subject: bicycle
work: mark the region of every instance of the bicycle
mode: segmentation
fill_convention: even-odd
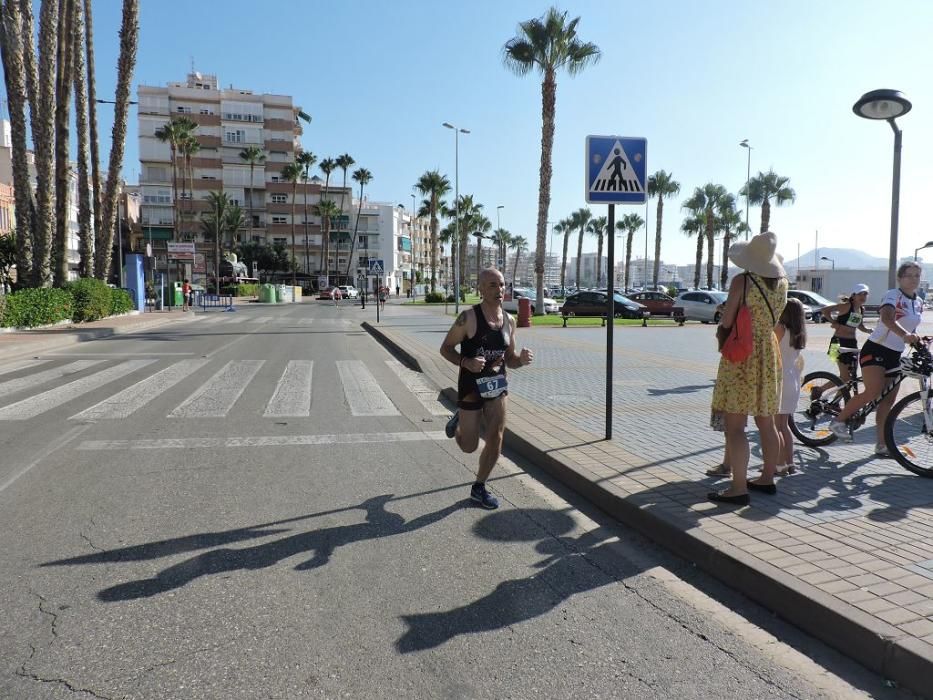
[[[933,357],[928,346],[933,339],[925,336],[921,342],[913,346],[911,353],[902,357],[900,371],[887,383],[880,396],[865,405],[846,422],[850,433],[861,427],[883,398],[889,394],[908,377],[917,378],[919,390],[904,397],[893,406],[885,422],[884,435],[889,454],[908,470],[920,476],[933,478],[933,393],[930,388],[933,374]],[[796,409],[789,424],[791,431],[802,444],[812,447],[826,446],[836,441],[838,437],[829,430],[829,422],[835,418],[853,395],[858,393],[862,378],[850,370],[850,379],[846,382],[832,372],[816,371],[807,374],[803,379]],[[823,388],[828,384],[832,386],[828,389]]]

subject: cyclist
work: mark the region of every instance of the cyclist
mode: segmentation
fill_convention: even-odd
[[[822,318],[831,323],[834,333],[831,339],[829,353],[832,357],[835,353],[840,377],[846,383],[853,377],[849,367],[857,371],[858,346],[856,330],[871,334],[872,330],[864,325],[864,306],[869,294],[869,286],[860,283],[855,285],[850,295],[842,299],[840,303],[822,308],[820,312]],[[838,351],[832,352],[834,344]],[[827,389],[826,385],[820,389]]]
[[[918,342],[920,338],[915,332],[921,321],[923,302],[917,294],[923,269],[916,261],[901,263],[897,271],[898,287],[887,291],[882,301],[879,322],[861,349],[859,361],[862,370],[865,390],[850,399],[836,419],[830,423],[830,430],[839,437],[849,437],[849,430],[846,421],[861,408],[881,395],[885,387],[887,377],[900,373],[900,358],[906,346]],[[877,406],[875,455],[889,456],[884,439],[884,425],[889,412],[896,398],[899,387],[895,387]]]

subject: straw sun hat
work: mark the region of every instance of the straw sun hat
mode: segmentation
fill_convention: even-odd
[[[781,256],[776,253],[777,238],[773,232],[765,232],[755,236],[748,241],[734,242],[729,249],[729,259],[738,267],[764,277],[777,278],[786,276]]]

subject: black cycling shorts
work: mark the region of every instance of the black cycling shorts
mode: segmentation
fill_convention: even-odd
[[[879,366],[884,368],[887,373],[893,373],[890,371],[900,369],[901,351],[891,349],[869,340],[865,342],[861,350],[859,361],[862,368],[870,366]]]

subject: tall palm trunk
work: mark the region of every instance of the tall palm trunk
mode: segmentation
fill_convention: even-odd
[[[561,291],[563,292],[565,288],[565,275],[568,255],[569,241],[572,232],[572,228],[568,227],[564,234],[563,249],[560,279]]]
[[[697,231],[697,245],[695,269],[694,284],[694,288],[699,288],[700,284],[704,237],[700,231]]]
[[[602,259],[603,243],[603,234],[598,234],[598,245],[596,265],[597,269],[596,271],[597,287],[602,287],[602,267],[601,263]]]
[[[516,253],[515,260],[513,264],[513,276],[512,274],[513,288],[516,277],[518,264],[520,259],[521,249],[516,249]]]
[[[58,3],[48,0],[41,5],[39,35],[39,67],[37,84],[38,104],[31,107],[36,116],[33,132],[33,143],[35,151],[36,185],[36,222],[32,282],[35,287],[49,286],[51,279],[51,248],[55,223],[55,214],[53,206],[53,191],[55,116],[55,61],[58,42]]]
[[[330,287],[329,272],[329,257],[330,251],[329,230],[330,232],[329,222],[326,228],[327,234],[323,234],[324,226],[324,217],[322,217],[322,230],[321,253],[323,274],[328,277],[328,284]],[[325,184],[324,189],[319,197],[319,202],[327,197],[328,193],[330,173],[328,171],[325,175]]]
[[[348,257],[347,268],[346,274],[349,282],[350,268],[352,264],[352,258],[356,242],[357,241],[358,227],[360,221],[362,204],[363,202],[363,195],[364,183],[360,182],[360,195],[358,205],[358,213],[356,219],[351,245]]]
[[[761,215],[760,234],[769,231],[770,219],[770,203],[769,198],[766,197],[763,202],[761,208]]]
[[[99,278],[106,280],[109,274],[117,207],[118,185],[124,153],[131,82],[136,62],[139,26],[138,19],[139,7],[138,0],[124,0],[120,36],[121,37],[115,98],[114,122],[107,179],[102,209],[103,242],[102,249],[97,251],[95,269]]]
[[[438,224],[437,210],[438,206],[437,194],[432,192],[431,196],[430,215],[431,239],[431,275],[430,284],[432,293],[436,291],[437,279],[436,268],[437,270],[437,254]]]
[[[535,266],[536,288],[536,315],[544,315],[543,289],[547,228],[547,222],[551,196],[552,162],[552,154],[555,129],[556,81],[556,73],[553,68],[546,68],[542,83],[542,119],[541,156],[539,174],[539,197],[536,236]]]
[[[479,289],[479,282],[480,274],[482,266],[482,237],[476,235],[476,271],[477,289]]]
[[[727,286],[728,276],[728,254],[731,242],[731,232],[726,229],[724,236],[723,243],[722,260],[720,276],[720,289],[725,290]]]
[[[707,286],[713,288],[713,280],[715,244],[715,234],[713,214],[709,209],[706,213],[706,236],[708,249],[707,254]]]
[[[84,0],[85,28],[85,39],[87,58],[88,115],[92,182],[92,196],[95,239],[98,248],[102,245],[103,237],[103,219],[98,127],[97,129],[96,86],[94,54],[93,27],[91,0]]]
[[[578,236],[578,241],[576,265],[576,278],[575,283],[579,289],[582,285],[581,271],[582,259],[582,248],[585,226],[581,225]]]
[[[659,277],[661,249],[663,206],[663,195],[659,193],[658,198],[656,221],[656,234],[654,258],[653,281],[653,285],[657,288]]]
[[[253,185],[254,167],[254,163],[252,158],[249,163],[250,169],[250,175],[249,198],[248,206],[249,222],[249,239],[252,244],[253,238],[253,203],[254,189]]]
[[[292,240],[291,251],[292,286],[296,286],[296,253],[295,212],[297,193],[297,180],[291,184],[293,184],[291,222],[291,236]]]
[[[629,229],[626,240],[625,262],[623,284],[623,292],[631,283],[630,271],[632,244],[635,230],[633,229]]]
[[[87,90],[84,57],[85,49],[83,13],[83,3],[76,2],[73,33],[74,37],[72,49],[74,58],[73,75],[74,80],[77,144],[79,253],[79,276],[91,278],[94,274],[94,248],[93,231],[91,226],[92,214],[90,197],[87,102]]]
[[[18,2],[7,2],[3,4],[0,26],[0,45],[11,126],[12,146],[12,163],[17,231],[16,261],[19,285],[25,284],[32,270],[34,215],[26,147],[27,137],[25,106],[26,86],[25,43],[31,44],[31,20],[27,34],[23,28],[23,19]]]
[[[68,218],[70,187],[70,172],[68,160],[69,142],[69,130],[73,61],[73,19],[75,0],[59,0],[59,9],[58,58],[56,68],[55,158],[56,200],[56,219],[53,274],[55,285],[61,287],[68,281],[69,270],[68,255],[69,223]]]
[[[311,272],[310,253],[310,248],[308,212],[308,169],[306,168],[304,180],[304,226],[305,246],[306,258],[305,265],[306,273],[309,277]]]

